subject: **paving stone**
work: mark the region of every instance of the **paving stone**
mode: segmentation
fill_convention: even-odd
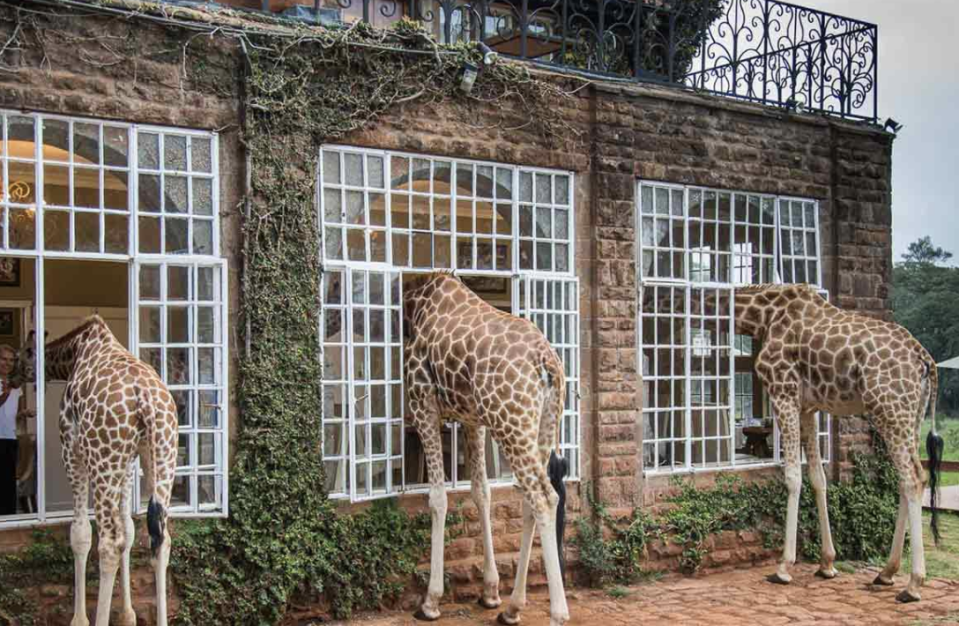
[[[571,617],[570,625],[642,626],[738,626],[742,624],[762,624],[766,626],[808,626],[823,624],[842,626],[912,626],[916,624],[959,625],[959,621],[950,620],[959,610],[959,581],[931,580],[924,589],[922,602],[902,605],[895,602],[895,595],[906,585],[908,578],[900,575],[893,587],[874,587],[869,584],[875,575],[875,569],[864,569],[854,574],[843,574],[830,582],[814,578],[815,565],[804,565],[794,567],[792,585],[782,587],[769,584],[764,578],[775,570],[775,565],[690,578],[671,577],[659,582],[630,588],[626,597],[615,599],[598,590],[577,589],[567,594]],[[482,610],[474,604],[450,604],[442,604],[443,615],[442,626],[474,626],[493,623],[495,612]],[[530,590],[529,604],[522,616],[525,626],[547,626],[549,605],[545,587]],[[410,614],[397,611],[359,616],[365,626],[404,626],[415,623]]]

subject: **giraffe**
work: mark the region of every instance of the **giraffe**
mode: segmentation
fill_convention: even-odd
[[[467,445],[471,451],[471,494],[479,512],[484,548],[484,589],[479,603],[488,609],[500,606],[498,574],[494,558],[490,518],[490,491],[486,475],[484,448],[487,427],[507,457],[523,497],[523,532],[514,588],[506,609],[497,617],[501,624],[516,625],[526,604],[526,582],[535,526],[540,532],[549,590],[551,626],[562,626],[569,618],[561,575],[557,537],[557,495],[546,467],[557,441],[557,429],[565,404],[565,371],[559,357],[542,333],[529,321],[498,310],[483,301],[450,273],[442,272],[418,277],[404,295],[405,375],[411,421],[423,443],[430,486],[429,500],[432,522],[431,565],[428,589],[417,618],[434,621],[440,617],[439,603],[443,592],[443,553],[447,500],[445,491],[441,436],[441,416],[453,416],[466,430]],[[550,462],[552,473],[566,469],[564,463]]]
[[[795,561],[798,508],[801,485],[800,439],[806,451],[809,477],[816,497],[822,545],[821,563],[817,575],[829,579],[837,575],[834,566],[835,552],[828,520],[825,477],[819,453],[815,415],[819,410],[840,416],[871,414],[900,478],[900,500],[892,550],[886,566],[873,583],[890,586],[900,565],[907,519],[911,538],[912,570],[908,586],[896,597],[899,602],[918,601],[925,575],[921,512],[925,476],[918,453],[920,430],[927,408],[931,409],[934,424],[927,441],[933,461],[942,455],[942,441],[934,426],[938,379],[935,361],[907,330],[896,324],[839,309],[827,302],[810,285],[764,285],[737,288],[735,292],[735,329],[763,342],[754,366],[774,406],[785,453],[785,472],[788,494],[785,547],[777,571],[769,580],[785,585],[792,581],[788,571]],[[937,510],[933,499],[932,531],[938,543]],[[933,470],[931,480],[934,498],[939,475]]]
[[[157,625],[166,626],[166,571],[170,550],[170,536],[166,518],[172,491],[177,452],[177,409],[171,393],[154,370],[128,352],[113,335],[102,318],[94,314],[65,335],[46,344],[44,354],[45,380],[66,380],[66,387],[61,401],[59,422],[62,458],[73,494],[74,515],[69,536],[75,559],[74,615],[70,626],[87,626],[85,575],[87,558],[93,538],[88,512],[88,488],[92,482],[94,511],[99,533],[100,576],[96,626],[107,626],[117,570],[120,566],[123,607],[119,622],[125,626],[136,625],[130,590],[130,552],[135,538],[130,501],[134,460],[139,454],[146,479],[146,492],[150,494],[147,516],[157,594]],[[27,381],[36,382],[35,332],[31,331],[20,353],[20,366]]]

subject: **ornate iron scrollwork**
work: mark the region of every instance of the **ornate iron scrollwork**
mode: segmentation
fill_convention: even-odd
[[[877,28],[872,24],[776,0],[358,0],[363,2],[363,19],[368,20],[374,6],[383,17],[396,17],[401,1],[406,15],[430,25],[441,42],[483,41],[504,55],[591,74],[676,83],[698,90],[770,105],[794,107],[856,119],[876,121],[877,57]],[[349,9],[355,0],[335,0],[340,8]]]
[[[769,104],[795,107],[857,119],[876,120],[878,114],[876,110],[877,32],[875,25],[775,0],[724,0],[723,16],[709,28],[708,35],[684,82],[691,87],[723,95]]]

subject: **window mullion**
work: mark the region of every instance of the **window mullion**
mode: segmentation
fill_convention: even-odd
[[[685,363],[685,384],[686,388],[685,401],[685,468],[688,472],[692,467],[692,403],[691,399],[692,391],[692,365],[691,360],[693,356],[691,336],[691,310],[690,300],[692,296],[692,289],[687,285],[684,289],[685,293],[685,310],[684,318],[686,331],[684,339],[686,356]]]
[[[353,272],[345,269],[343,276],[344,293],[342,298],[344,305],[342,317],[344,318],[342,333],[346,350],[345,365],[346,372],[344,377],[347,383],[347,396],[344,400],[344,408],[346,409],[348,457],[348,465],[347,470],[349,478],[349,497],[352,502],[357,501],[356,485],[357,481],[355,439],[356,428],[355,411],[355,386],[354,373],[353,310],[352,302],[353,286]]]
[[[33,116],[34,122],[34,131],[35,151],[34,155],[35,179],[35,203],[36,207],[35,216],[35,248],[41,255],[44,249],[44,209],[45,201],[43,173],[42,134],[42,127],[43,119],[38,115]]]

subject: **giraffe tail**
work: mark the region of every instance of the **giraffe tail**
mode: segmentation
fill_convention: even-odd
[[[569,474],[569,461],[561,455],[560,438],[560,431],[563,419],[566,395],[565,373],[558,359],[553,359],[545,364],[546,381],[552,390],[552,405],[551,410],[556,413],[555,420],[554,447],[551,451],[547,465],[547,472],[550,482],[558,497],[556,516],[556,537],[561,577],[564,581],[566,565],[564,540],[565,536],[565,517],[566,487],[564,479]]]
[[[150,485],[151,491],[147,511],[147,527],[150,538],[151,550],[152,554],[155,558],[163,542],[165,531],[167,514],[163,506],[157,499],[157,458],[159,447],[158,435],[156,425],[156,416],[153,403],[148,398],[145,402],[141,395],[139,402],[139,411],[144,421],[147,437],[147,448],[149,452],[149,460],[145,463],[144,471],[149,475],[147,484]],[[142,395],[148,392],[141,391]]]
[[[565,568],[566,564],[564,544],[566,488],[564,478],[568,473],[568,460],[558,455],[556,451],[551,451],[547,467],[547,472],[551,483],[558,496],[556,521],[557,547],[559,555],[560,570],[562,579],[565,580]]]
[[[936,414],[936,406],[938,391],[938,373],[935,363],[926,362],[929,397],[928,406],[931,412],[932,426],[926,440],[926,449],[928,458],[931,520],[930,525],[935,545],[939,547],[941,540],[941,535],[939,527],[939,509],[938,505],[940,498],[941,471],[944,452],[944,440],[938,433],[935,426]]]

